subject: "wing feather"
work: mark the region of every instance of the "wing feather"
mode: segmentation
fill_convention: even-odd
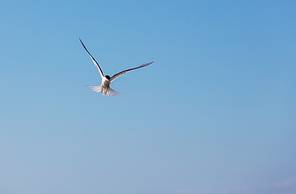
[[[131,69],[124,70],[116,74],[111,77],[110,82],[114,81],[115,79],[133,70],[147,66],[153,63],[155,61],[152,61],[152,62],[144,64],[134,68],[129,68]]]
[[[98,63],[90,53],[85,46],[81,39],[79,38],[80,41],[82,45],[87,52],[90,56],[93,62],[96,66],[100,74],[101,78],[105,77],[104,76],[103,72]]]

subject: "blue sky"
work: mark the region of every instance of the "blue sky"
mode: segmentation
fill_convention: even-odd
[[[296,192],[296,72],[296,25],[295,1],[289,1],[146,1],[16,1],[12,0],[0,2],[0,80],[0,194],[93,194],[97,193],[116,194],[230,194],[234,193],[253,194],[291,194]],[[112,75],[124,69],[155,61],[152,65],[129,73],[112,82],[112,89],[127,94],[117,97],[109,97],[93,92],[83,85],[99,85],[101,81],[98,71],[79,42],[79,37],[100,64],[105,74]]]

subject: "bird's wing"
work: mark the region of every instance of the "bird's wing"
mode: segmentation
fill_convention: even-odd
[[[87,52],[90,56],[93,62],[96,66],[100,74],[101,78],[105,77],[104,76],[103,72],[98,63],[90,53],[85,46],[80,38],[79,39],[82,45]]]
[[[120,72],[116,74],[111,77],[110,82],[114,81],[115,79],[133,70],[144,67],[148,65],[149,65],[155,61],[152,61],[152,62],[141,65],[137,67],[125,70]]]

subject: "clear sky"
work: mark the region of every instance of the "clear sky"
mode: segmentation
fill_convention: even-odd
[[[296,10],[296,2],[279,0],[221,1],[215,0],[193,1],[132,0],[120,1],[108,0],[104,1],[66,0],[39,1],[35,0],[0,1],[0,194],[206,194],[296,194]],[[83,85],[99,85],[101,81],[99,73],[80,43],[79,38],[83,40],[86,46],[100,64],[105,74],[112,75],[122,70],[153,61],[152,65],[131,72],[115,80],[111,86],[114,90],[127,94],[116,97],[101,96]]]

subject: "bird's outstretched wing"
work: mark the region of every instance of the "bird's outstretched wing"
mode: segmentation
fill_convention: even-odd
[[[137,67],[125,70],[120,72],[116,74],[111,77],[110,82],[114,81],[115,79],[133,70],[144,67],[153,63],[155,61],[152,61],[152,62],[141,65]]]
[[[90,53],[85,46],[81,39],[79,38],[80,41],[82,45],[87,52],[90,56],[93,62],[96,66],[100,74],[101,78],[105,77],[104,76],[103,72],[98,63]]]

